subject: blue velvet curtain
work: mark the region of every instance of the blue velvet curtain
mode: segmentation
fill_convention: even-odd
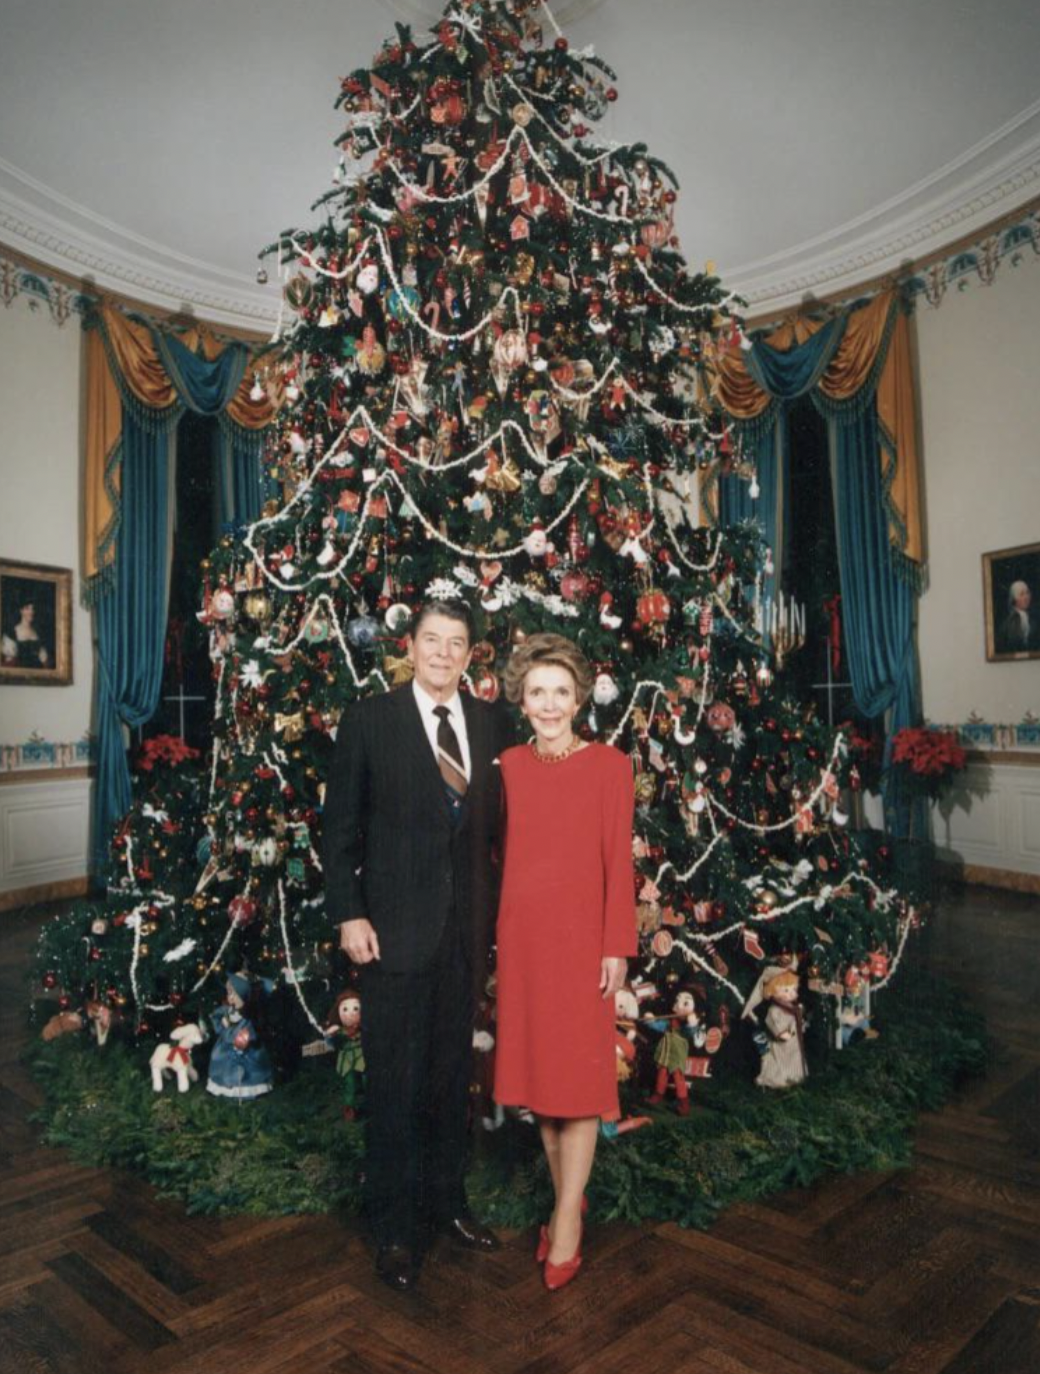
[[[114,581],[96,601],[97,663],[96,720],[98,751],[93,810],[94,869],[98,875],[104,871],[112,827],[131,805],[131,787],[122,727],[137,727],[152,717],[158,704],[163,668],[163,648],[167,615],[168,501],[169,441],[182,411],[179,407],[143,422],[142,407],[123,405],[121,521],[116,539]]]
[[[266,477],[264,469],[265,431],[249,430],[237,425],[224,413],[218,417],[217,435],[219,516],[222,527],[250,524],[260,518],[265,500],[276,493],[276,484]]]
[[[98,770],[93,809],[94,872],[103,872],[112,827],[131,805],[131,786],[122,727],[134,728],[147,722],[157,709],[161,684],[168,601],[167,575],[169,503],[168,490],[170,437],[186,406],[199,414],[221,416],[218,437],[221,471],[229,474],[226,492],[222,481],[222,515],[234,520],[255,519],[263,502],[260,489],[262,438],[238,427],[222,413],[241,383],[249,353],[243,344],[228,345],[213,362],[195,354],[174,337],[151,330],[156,350],[182,402],[165,411],[150,410],[131,394],[109,349],[123,405],[123,449],[121,512],[112,585],[97,600],[98,677],[96,707]]]
[[[776,349],[761,341],[754,343],[746,358],[748,371],[755,382],[772,396],[782,401],[793,400],[815,387],[832,360],[844,336],[846,317],[842,315],[832,320],[798,347],[787,351]]]
[[[243,378],[249,357],[248,349],[242,344],[228,345],[214,362],[196,354],[174,337],[151,330],[156,350],[183,402],[197,414],[218,417],[215,444],[218,478],[219,523],[230,526],[252,522],[259,517],[265,496],[262,460],[264,445],[264,431],[248,430],[234,423],[224,410],[236,392]]]
[[[829,429],[847,658],[857,707],[869,718],[891,711],[882,778],[882,793],[888,829],[899,836],[907,833],[910,818],[908,800],[899,792],[897,776],[888,770],[892,735],[916,723],[919,715],[919,688],[914,637],[916,596],[912,586],[896,572],[888,530],[879,461],[879,433],[875,407],[870,406],[846,420],[830,419]]]
[[[719,488],[720,523],[729,524],[752,518],[758,522],[772,551],[778,575],[783,563],[785,535],[783,515],[787,484],[787,439],[786,404],[813,388],[827,369],[844,336],[845,316],[832,320],[798,348],[783,352],[760,341],[755,343],[745,359],[748,371],[757,384],[774,398],[764,413],[752,421],[735,425],[745,459],[755,464],[760,491],[757,501],[751,501],[747,481],[730,476],[721,478]],[[775,590],[775,579],[770,579],[764,593],[771,596]]]
[[[232,344],[225,347],[215,360],[211,361],[194,352],[174,337],[154,329],[150,331],[158,355],[184,404],[198,414],[213,415],[223,410],[234,395],[243,378],[248,359],[248,351],[244,344]]]

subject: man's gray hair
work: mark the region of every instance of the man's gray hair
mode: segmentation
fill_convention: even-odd
[[[1009,589],[1009,607],[1014,608],[1017,599],[1020,593],[1031,591],[1028,583],[1023,580],[1016,580],[1011,585]]]

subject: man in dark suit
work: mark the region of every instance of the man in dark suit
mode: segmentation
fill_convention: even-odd
[[[376,1272],[393,1288],[406,1292],[417,1280],[426,1227],[445,1231],[458,1243],[476,1250],[497,1249],[498,1241],[468,1211],[464,1180],[475,987],[484,980],[496,900],[494,861],[501,809],[498,753],[512,741],[506,713],[457,690],[472,655],[474,632],[471,611],[462,601],[433,601],[419,608],[409,640],[415,679],[405,687],[365,699],[343,712],[327,787],[323,842],[327,909],[340,931],[340,944],[359,968],[367,1110],[365,1179],[369,1215],[377,1247]]]

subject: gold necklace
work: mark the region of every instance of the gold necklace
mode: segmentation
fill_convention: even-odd
[[[575,737],[565,749],[556,754],[546,754],[539,751],[536,741],[530,741],[530,748],[535,758],[546,764],[553,764],[561,762],[581,749],[584,745],[584,741],[579,737]]]

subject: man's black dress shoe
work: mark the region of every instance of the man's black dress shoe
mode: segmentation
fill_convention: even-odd
[[[495,1234],[469,1214],[462,1214],[443,1223],[441,1229],[456,1243],[465,1248],[487,1253],[501,1249],[501,1243]]]
[[[400,1245],[382,1245],[377,1252],[375,1266],[378,1277],[395,1291],[402,1293],[412,1291],[418,1279],[419,1265],[414,1253],[409,1247]]]

